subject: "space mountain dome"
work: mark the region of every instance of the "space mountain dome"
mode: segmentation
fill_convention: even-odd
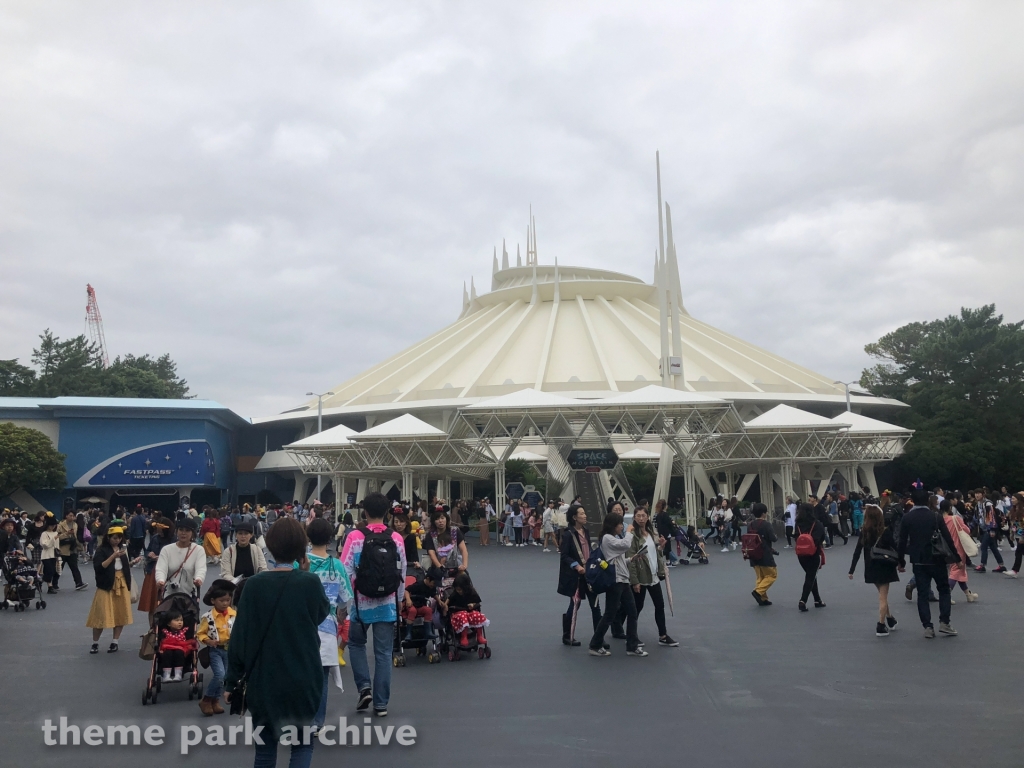
[[[344,425],[338,437],[348,445],[350,435],[378,429],[399,417],[417,420],[424,430],[451,431],[455,413],[516,402],[523,408],[608,402],[639,392],[646,403],[714,402],[729,405],[739,426],[763,418],[751,428],[760,436],[766,423],[784,431],[790,427],[853,429],[832,422],[848,412],[848,397],[844,385],[692,317],[684,306],[669,205],[663,204],[658,174],[659,239],[652,282],[609,270],[539,262],[535,221],[530,216],[525,259],[517,253],[513,263],[504,245],[492,258],[491,291],[479,295],[473,282],[464,291],[462,310],[452,323],[367,370],[335,386],[323,400],[324,426]],[[830,483],[836,471],[849,487],[873,486],[873,461],[890,459],[903,448],[901,443],[877,454],[840,457],[826,452],[778,455],[751,448],[733,462],[721,454],[715,462],[702,460],[668,437],[658,445],[641,446],[638,441],[615,447],[619,454],[659,463],[659,491],[666,493],[673,473],[695,470],[694,485],[706,496],[719,492],[735,492],[760,475],[760,486],[772,486],[771,472],[790,472],[793,478],[775,477],[781,489],[800,492]],[[304,441],[321,446],[331,443],[328,435],[314,436],[318,400],[253,423],[295,427],[295,441],[261,462],[263,470],[282,469],[302,456]],[[849,395],[849,413],[871,422],[875,434],[906,433],[873,417],[901,408],[904,404],[856,390]],[[431,473],[428,461],[405,471],[398,460],[395,480],[422,497],[428,486],[410,482],[408,474],[459,476],[459,468],[450,462],[440,473]],[[552,470],[550,450],[537,444],[520,452]],[[354,466],[342,471],[339,464],[314,467],[305,463],[304,471],[329,469],[341,479],[359,474]],[[371,484],[360,483],[360,493],[388,474],[363,468]],[[495,467],[517,454],[490,450]]]

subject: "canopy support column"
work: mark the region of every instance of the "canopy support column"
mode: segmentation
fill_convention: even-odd
[[[504,465],[495,468],[494,475],[495,494],[494,503],[495,510],[504,510],[506,499],[505,489],[506,485],[506,471]]]
[[[687,460],[684,464],[684,482],[685,504],[686,505],[685,516],[686,524],[696,526],[697,522],[698,510],[701,505],[698,488],[695,476],[693,465]]]
[[[413,474],[412,470],[406,469],[402,469],[401,501],[411,503],[413,496]]]

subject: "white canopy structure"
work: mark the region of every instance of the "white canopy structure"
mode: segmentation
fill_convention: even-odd
[[[898,456],[911,432],[874,418],[906,406],[896,401],[854,391],[848,405],[843,385],[691,317],[684,305],[669,205],[661,203],[659,171],[658,194],[659,233],[653,283],[604,269],[538,263],[536,227],[531,214],[526,257],[511,264],[505,246],[493,255],[491,291],[479,296],[472,281],[456,321],[336,387],[322,401],[326,423],[348,425],[310,436],[317,400],[253,423],[294,428],[299,438],[284,449],[307,470],[331,474],[342,487],[347,477],[359,480],[357,496],[383,482],[402,482],[403,497],[428,496],[434,489],[448,499],[451,479],[460,479],[464,497],[474,478],[495,476],[497,501],[502,499],[504,462],[518,454],[546,464],[550,488],[568,498],[581,488],[602,496],[631,493],[621,468],[589,478],[570,469],[565,459],[574,446],[612,447],[624,459],[658,461],[657,498],[668,498],[672,476],[682,476],[689,511],[702,506],[701,495],[745,495],[758,477],[763,499],[779,507],[786,495],[803,494],[834,482],[837,472],[846,486],[874,485],[873,464]]]

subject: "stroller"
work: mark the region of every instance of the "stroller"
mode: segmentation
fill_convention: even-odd
[[[2,569],[5,580],[4,593],[4,599],[0,604],[0,608],[6,609],[12,607],[17,612],[26,610],[34,599],[36,610],[47,608],[42,589],[43,581],[36,567],[31,562],[24,553],[19,550],[12,550],[3,556]]]
[[[700,564],[709,564],[709,559],[704,548],[704,538],[692,525],[685,531],[679,529],[676,534],[677,546],[686,547],[686,557],[680,557],[679,562],[689,565],[694,558]]]
[[[426,655],[428,663],[434,664],[440,662],[441,654],[438,649],[438,632],[434,625],[425,621],[424,617],[417,617],[414,621],[410,622],[405,619],[399,606],[399,622],[395,636],[393,652],[393,666],[403,668],[406,664],[405,649],[415,649],[417,657]],[[416,583],[416,576],[406,576],[406,586]],[[437,616],[436,601],[430,600],[432,606]]]
[[[195,634],[201,612],[198,600],[198,589],[193,594],[175,593],[164,597],[154,611],[150,631],[154,637],[153,654],[151,658],[151,667],[142,700],[143,706],[149,703],[156,704],[164,682],[160,674],[159,629],[163,616],[170,611],[175,610],[181,613],[186,630],[186,637],[194,640]],[[203,676],[199,671],[198,647],[185,655],[182,681],[188,684],[188,700],[201,697]]]
[[[475,628],[467,628],[467,643],[461,644],[451,624],[451,612],[441,616],[440,649],[441,653],[447,653],[449,662],[459,661],[462,655],[476,653],[480,659],[491,658],[491,651],[483,627]],[[458,569],[448,569],[438,589],[438,594],[446,600],[454,592],[453,582]]]

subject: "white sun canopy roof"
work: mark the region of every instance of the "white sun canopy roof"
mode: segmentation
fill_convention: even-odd
[[[658,385],[649,385],[642,388],[592,402],[601,404],[616,405],[647,405],[709,403],[725,402],[719,398],[695,392],[677,390]]]
[[[830,419],[795,408],[784,404],[780,404],[763,414],[746,423],[745,428],[752,429],[805,428],[809,427],[838,428],[845,428],[846,426]]]
[[[343,445],[350,444],[348,438],[352,435],[358,434],[356,431],[344,425],[339,425],[290,444],[290,448],[297,447],[308,448]]]
[[[408,437],[412,438],[439,437],[446,436],[445,432],[410,414],[406,413],[394,419],[375,426],[355,435],[353,440],[358,441],[365,439],[390,438]]]
[[[830,420],[837,424],[848,426],[851,433],[872,433],[876,434],[893,433],[909,434],[912,430],[885,422],[852,412],[844,412]]]
[[[465,410],[493,410],[514,409],[547,408],[563,406],[577,405],[581,402],[573,398],[552,393],[542,392],[533,388],[524,389],[467,406]]]

